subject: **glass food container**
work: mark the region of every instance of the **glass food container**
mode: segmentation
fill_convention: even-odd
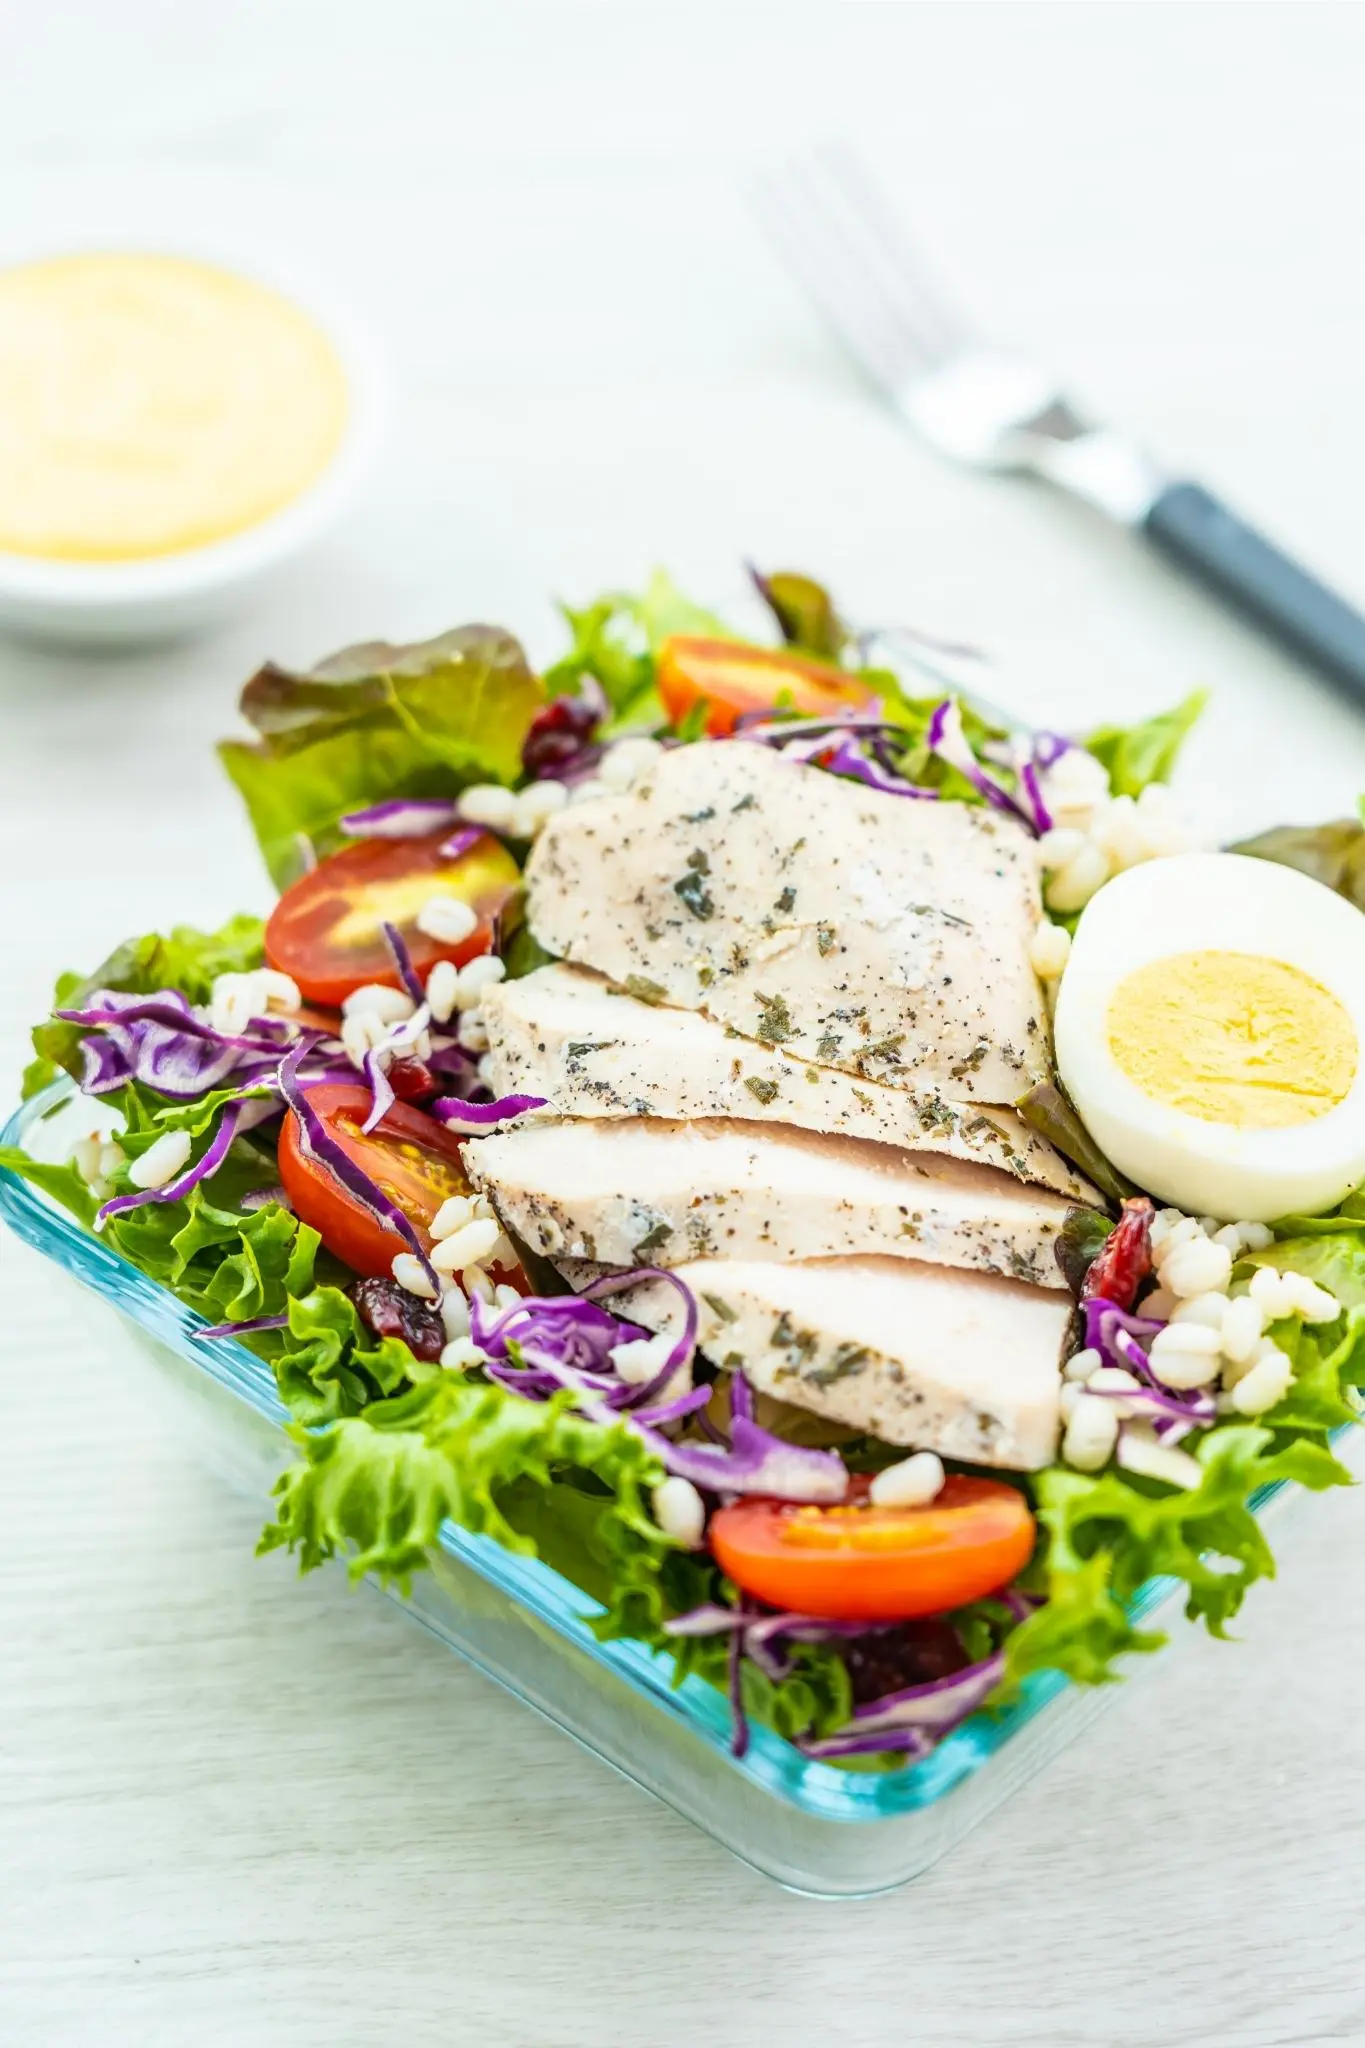
[[[598,1642],[589,1624],[596,1603],[556,1571],[447,1522],[428,1574],[418,1574],[403,1607],[457,1652],[632,1780],[696,1823],[743,1860],[790,1888],[822,1897],[857,1897],[895,1888],[923,1872],[1082,1729],[1101,1708],[1113,1688],[1081,1689],[1052,1673],[1034,1675],[1008,1710],[974,1715],[922,1760],[885,1772],[808,1760],[786,1740],[756,1724],[744,1758],[731,1755],[729,1702],[710,1683],[694,1677],[674,1687],[671,1660],[630,1641]],[[266,1510],[273,1481],[290,1455],[286,1415],[268,1366],[234,1339],[199,1340],[204,1320],[28,1184],[0,1169],[0,1214],[20,1236],[114,1313],[101,1319],[111,1339],[165,1382],[207,1461]],[[43,1160],[61,1161],[91,1121],[91,1106],[62,1083],[18,1110],[0,1136]],[[1175,1621],[1177,1582],[1165,1578],[1145,1584],[1132,1604],[1135,1617]],[[1300,1489],[1276,1485],[1252,1501],[1257,1514]]]

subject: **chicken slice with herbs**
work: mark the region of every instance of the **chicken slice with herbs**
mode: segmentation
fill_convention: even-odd
[[[685,1122],[639,1119],[597,1123],[535,1123],[465,1144],[465,1168],[515,1236],[544,1256],[585,1258],[616,1266],[674,1266],[699,1258],[802,1260],[833,1255],[880,1254],[1012,1276],[1044,1288],[1063,1288],[1055,1243],[1073,1207],[1066,1197],[1021,1185],[989,1168],[860,1141],[720,1119]]]
[[[943,1457],[1008,1469],[1037,1470],[1054,1461],[1060,1424],[1061,1350],[1073,1310],[1069,1297],[1008,1279],[881,1256],[780,1263],[704,1259],[676,1268],[698,1302],[700,1349],[717,1364],[740,1372],[759,1391],[894,1445],[936,1450]],[[647,1281],[615,1299],[616,1310],[648,1328],[671,1328],[677,1313],[676,1296],[662,1281]],[[569,1261],[564,1270],[574,1286],[584,1285],[600,1269]]]
[[[937,1090],[956,1100],[1009,1105],[1049,1070],[1048,1032],[1028,949],[1041,912],[1033,843],[1017,822],[976,806],[898,798],[785,758],[764,745],[733,739],[669,749],[630,792],[571,806],[550,820],[526,863],[527,913],[533,935],[550,953],[596,969],[638,997],[699,1011],[794,1058],[922,1094]]]
[[[679,1120],[721,1116],[785,1125],[977,1162],[1091,1205],[1099,1200],[1095,1190],[1012,1110],[951,1101],[935,1090],[921,1095],[788,1056],[781,1046],[743,1038],[698,1012],[646,1003],[585,970],[559,962],[485,990],[480,1013],[490,1036],[489,1081],[494,1095],[538,1094],[563,1116],[597,1119],[650,1116]]]

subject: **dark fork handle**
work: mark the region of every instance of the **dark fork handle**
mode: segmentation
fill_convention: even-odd
[[[1365,618],[1196,483],[1178,481],[1165,487],[1146,515],[1143,528],[1158,548],[1347,689],[1365,707]]]

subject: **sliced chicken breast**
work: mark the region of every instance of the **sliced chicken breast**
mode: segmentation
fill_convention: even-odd
[[[1073,1207],[1064,1196],[1024,1187],[992,1169],[861,1141],[725,1120],[533,1124],[465,1143],[465,1169],[515,1235],[548,1258],[580,1257],[622,1267],[643,1264],[675,1266],[700,1257],[795,1260],[876,1253],[1001,1274],[1059,1290],[1064,1284],[1055,1255],[1056,1238]]]
[[[1008,1105],[1049,1070],[1048,1031],[1028,948],[1041,911],[1033,845],[1021,825],[981,807],[891,797],[740,739],[670,749],[630,792],[571,806],[549,821],[526,864],[527,912],[533,934],[550,953],[596,969],[637,996],[704,1013],[797,1059],[917,1092],[941,1091],[953,1099]]]
[[[782,1047],[744,1038],[699,1013],[642,1002],[585,970],[557,963],[483,992],[480,1009],[490,1036],[491,1085],[496,1095],[525,1092],[541,1095],[562,1115],[593,1119],[647,1116],[680,1119],[721,1116],[792,1126],[982,1163],[1090,1205],[1100,1202],[1097,1193],[1051,1145],[1030,1130],[1013,1110],[952,1102],[939,1093],[916,1094],[790,1057]]]
[[[701,1349],[716,1363],[741,1371],[756,1389],[895,1445],[934,1450],[953,1459],[1018,1470],[1041,1469],[1055,1459],[1060,1419],[1060,1354],[1071,1316],[1070,1298],[1006,1279],[881,1256],[790,1263],[704,1260],[676,1268],[699,1301]],[[670,1327],[677,1312],[674,1291],[655,1280],[617,1297],[619,1312],[649,1328]],[[600,1269],[570,1262],[565,1273],[578,1286]]]

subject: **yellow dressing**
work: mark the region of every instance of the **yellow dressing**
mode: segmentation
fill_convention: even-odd
[[[345,372],[325,335],[292,303],[253,281],[205,264],[163,256],[108,253],[59,258],[0,272],[0,552],[74,561],[128,561],[181,552],[238,534],[283,508],[316,481],[338,450],[348,418]]]
[[[1108,1048],[1119,1067],[1143,1092],[1164,1105],[1201,1120],[1248,1130],[1294,1127],[1323,1116],[1346,1098],[1355,1078],[1360,1049],[1351,1018],[1337,997],[1301,970],[1270,957],[1210,949],[1157,959],[1128,975],[1116,988],[1107,1011]]]

